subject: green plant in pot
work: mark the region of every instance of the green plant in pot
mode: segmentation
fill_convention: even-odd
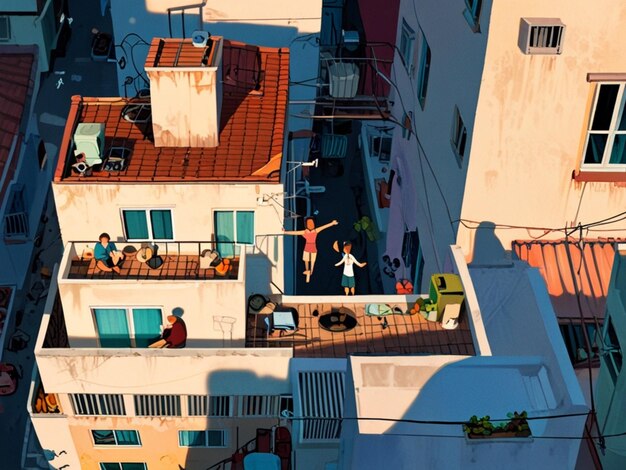
[[[484,416],[481,418],[479,418],[474,414],[467,423],[463,425],[464,432],[471,436],[471,435],[478,436],[491,436],[496,428],[490,420],[490,416]]]
[[[531,434],[527,419],[527,412],[523,411],[519,413],[516,410],[512,413],[507,413],[507,417],[510,419],[509,422],[504,425],[504,432],[514,432],[517,437],[527,437],[531,435]]]
[[[479,418],[475,415],[471,417],[469,421],[463,425],[463,430],[470,439],[477,439],[505,437],[529,437],[531,433],[527,420],[527,412],[523,411],[520,413],[516,412],[506,414],[510,421],[504,423],[496,424],[492,423],[489,415]]]

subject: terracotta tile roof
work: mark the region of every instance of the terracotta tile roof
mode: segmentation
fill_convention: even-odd
[[[580,317],[576,295],[576,285],[581,292],[580,301],[585,318],[604,318],[606,299],[614,258],[617,243],[625,243],[625,239],[586,239],[582,252],[576,242],[567,242],[562,239],[553,241],[519,240],[512,242],[512,247],[518,258],[529,263],[533,267],[538,268],[546,282],[553,306],[558,317]]]
[[[278,182],[283,146],[288,96],[289,48],[265,48],[224,40],[223,59],[223,97],[222,101],[219,146],[214,148],[155,147],[149,138],[144,137],[152,130],[142,132],[139,126],[123,119],[120,113],[129,100],[121,98],[89,98],[73,97],[60,152],[66,158],[60,158],[54,178],[56,182],[146,182],[217,181],[243,181]],[[72,133],[79,122],[105,123],[105,150],[111,146],[124,146],[133,148],[126,169],[112,172],[94,170],[91,176],[82,177],[71,172],[71,166],[75,161],[70,149]],[[257,77],[258,86],[251,89],[245,81]]]
[[[0,206],[1,206],[5,193],[17,167],[21,141],[19,134],[25,107],[32,91],[32,81],[35,62],[34,55],[27,53],[5,53],[0,50]],[[16,137],[17,138],[14,152],[11,156],[11,148]],[[8,164],[8,169],[4,181],[1,178]]]

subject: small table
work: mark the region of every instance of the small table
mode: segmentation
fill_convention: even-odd
[[[279,330],[291,330],[295,331],[297,329],[294,317],[292,312],[288,310],[281,311],[276,309],[272,314],[273,328]]]

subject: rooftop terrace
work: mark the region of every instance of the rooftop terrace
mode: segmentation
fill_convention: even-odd
[[[281,332],[277,330],[268,335],[266,320],[271,315],[248,312],[246,346],[256,348],[276,347],[285,348],[293,348],[293,357],[307,357],[342,358],[352,354],[424,354],[447,355],[475,355],[472,336],[466,315],[462,314],[458,328],[454,330],[444,330],[440,323],[427,321],[421,314],[406,314],[412,306],[404,302],[393,302],[395,296],[385,296],[385,303],[392,307],[399,307],[398,313],[381,317],[366,315],[366,301],[356,299],[328,297],[317,303],[299,303],[297,296],[285,301],[278,309],[293,309],[298,329],[294,332]],[[347,331],[328,331],[320,326],[320,318],[332,311],[346,314],[356,319],[356,327]],[[303,296],[302,302],[307,302],[312,298]],[[374,298],[368,302],[377,303]]]
[[[171,182],[191,181],[195,182],[238,181],[278,182],[280,174],[288,94],[289,50],[285,48],[265,48],[224,40],[222,64],[223,87],[220,120],[219,147],[155,147],[150,116],[150,98],[95,98],[73,97],[60,151],[61,156],[55,174],[55,181],[76,183]],[[111,148],[127,148],[130,154],[123,169],[115,171],[105,171],[102,164],[93,166],[90,176],[80,175],[71,168],[75,162],[73,135],[78,123],[104,123],[105,127],[104,158]],[[128,104],[143,106],[141,122],[128,120]]]

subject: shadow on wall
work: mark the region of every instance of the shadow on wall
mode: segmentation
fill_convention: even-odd
[[[130,79],[138,85],[134,88],[144,88],[143,83],[147,78],[144,70],[144,66],[151,40],[155,37],[167,38],[172,37],[184,37],[190,37],[193,31],[199,29],[199,21],[197,10],[191,9],[185,12],[184,17],[179,13],[172,13],[170,22],[167,13],[154,12],[149,10],[149,2],[120,0],[110,0],[110,6],[115,44],[120,45],[127,44],[131,39],[134,46],[124,49],[120,47],[116,48],[116,52],[118,61],[124,58],[125,68],[121,69],[118,64],[118,81],[123,91],[125,77]],[[261,46],[276,47],[288,47],[299,34],[297,27],[292,27],[231,22],[209,23],[205,21],[202,28],[216,36],[222,36],[227,39],[244,42]],[[137,43],[132,38],[138,37],[132,35],[138,35],[141,40]],[[197,3],[189,0],[190,4]]]
[[[507,267],[512,266],[511,255],[511,251],[505,249],[500,240],[495,233],[495,223],[488,221],[482,221],[475,230],[475,234],[471,262],[469,266],[474,268],[483,267]]]
[[[181,436],[184,439],[195,438],[206,439],[204,447],[189,447],[184,466],[178,468],[186,470],[199,470],[229,468],[243,468],[242,464],[222,467],[219,463],[225,461],[229,461],[235,452],[243,446],[253,451],[258,430],[270,430],[272,426],[280,424],[280,420],[276,417],[245,417],[240,419],[231,417],[212,417],[207,419],[205,430],[226,431],[223,435],[219,432],[212,433],[208,435]],[[283,380],[272,377],[258,375],[248,370],[217,370],[207,376],[207,395],[212,396],[230,397],[230,402],[227,406],[223,401],[220,407],[212,408],[208,413],[220,414],[230,406],[235,417],[241,414],[250,414],[255,410],[262,410],[263,406],[259,401],[255,402],[250,401],[244,406],[235,402],[235,397],[250,396],[260,400],[262,396],[273,395],[290,394],[291,387],[288,376]],[[215,447],[206,447],[210,445]]]

